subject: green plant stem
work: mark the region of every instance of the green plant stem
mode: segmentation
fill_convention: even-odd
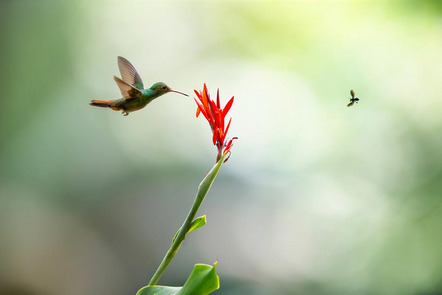
[[[154,274],[148,285],[148,286],[152,286],[157,284],[166,269],[176,254],[178,250],[185,238],[189,230],[191,224],[195,217],[197,212],[210,188],[224,160],[225,156],[224,154],[211,170],[207,174],[206,176],[199,185],[197,194],[191,209],[188,214],[175,239],[172,243],[170,247],[158,268]]]

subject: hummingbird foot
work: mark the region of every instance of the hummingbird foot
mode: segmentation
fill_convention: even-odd
[[[122,112],[124,116],[128,116],[129,114],[130,113],[124,111]]]

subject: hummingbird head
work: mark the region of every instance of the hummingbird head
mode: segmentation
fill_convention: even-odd
[[[154,91],[160,95],[161,95],[165,94],[169,92],[173,92],[178,93],[183,95],[188,96],[188,95],[178,91],[173,90],[168,86],[164,83],[162,82],[158,82],[154,84],[153,84],[151,88],[150,89]]]

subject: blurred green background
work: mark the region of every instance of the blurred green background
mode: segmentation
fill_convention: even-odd
[[[235,95],[229,137],[238,136],[229,161],[224,165],[199,213],[207,215],[208,225],[190,235],[159,283],[170,285],[182,285],[195,263],[213,263],[216,259],[222,287],[214,294],[442,294],[442,115],[442,6],[440,1],[271,1],[265,2],[243,1],[0,1],[0,294],[40,295],[65,294],[133,294],[149,281],[192,203],[199,182],[214,163],[216,152],[206,120],[195,117],[196,106],[192,99],[168,93],[145,108],[126,117],[114,111],[89,107],[90,99],[113,99],[121,97],[111,75],[119,75],[116,57],[122,55],[135,64],[146,86],[162,80],[175,89],[191,94],[206,82],[213,96],[219,87],[223,103]],[[351,88],[361,100],[359,104],[347,109]]]

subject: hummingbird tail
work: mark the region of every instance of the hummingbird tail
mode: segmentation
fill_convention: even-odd
[[[111,101],[109,100],[92,100],[90,103],[90,105],[100,107],[111,107]]]

